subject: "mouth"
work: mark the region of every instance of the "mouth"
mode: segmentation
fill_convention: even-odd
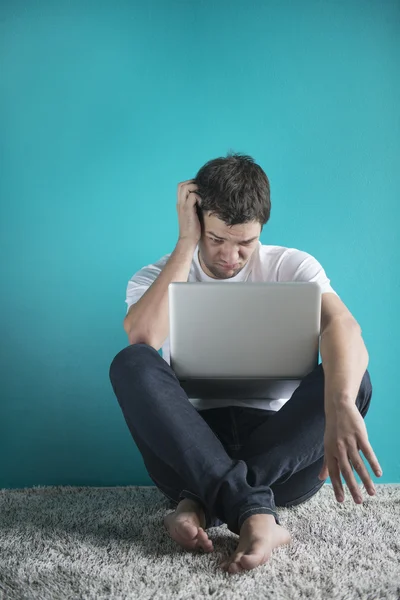
[[[221,265],[223,269],[224,268],[226,270],[232,270],[236,269],[238,265],[235,265],[231,267],[226,265]]]

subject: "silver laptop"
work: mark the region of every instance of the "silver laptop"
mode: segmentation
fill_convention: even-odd
[[[170,363],[182,387],[190,398],[268,399],[290,398],[302,379],[318,365],[321,305],[321,291],[317,282],[253,282],[173,282],[168,286],[169,315]]]

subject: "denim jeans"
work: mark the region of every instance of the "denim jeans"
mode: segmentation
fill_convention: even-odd
[[[142,456],[150,478],[174,506],[184,497],[197,501],[204,510],[207,528],[226,524],[231,532],[239,535],[242,522],[251,515],[260,513],[273,515],[280,526],[276,506],[288,507],[297,505],[311,498],[325,483],[317,478],[323,464],[325,419],[324,400],[324,372],[321,363],[303,379],[288,401],[278,411],[232,406],[198,411],[190,402],[173,370],[154,348],[144,343],[127,346],[117,354],[111,364],[109,374],[112,386],[131,434]],[[367,370],[363,377],[356,400],[358,410],[364,419],[369,408],[372,392],[370,377]]]

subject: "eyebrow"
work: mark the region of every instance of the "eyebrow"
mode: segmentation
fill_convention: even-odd
[[[206,232],[210,235],[214,236],[216,238],[221,240],[225,240],[227,238],[225,238],[218,236],[214,233],[210,231]],[[240,242],[238,243],[248,243],[257,239],[258,236],[256,236],[248,240],[243,240]]]

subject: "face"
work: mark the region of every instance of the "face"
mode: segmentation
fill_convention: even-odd
[[[261,232],[261,224],[258,222],[252,222],[243,224],[239,224],[229,227],[215,216],[210,216],[206,213],[204,215],[204,231],[199,242],[199,260],[202,268],[207,275],[216,279],[228,279],[237,275],[245,266],[258,246],[259,237]]]

